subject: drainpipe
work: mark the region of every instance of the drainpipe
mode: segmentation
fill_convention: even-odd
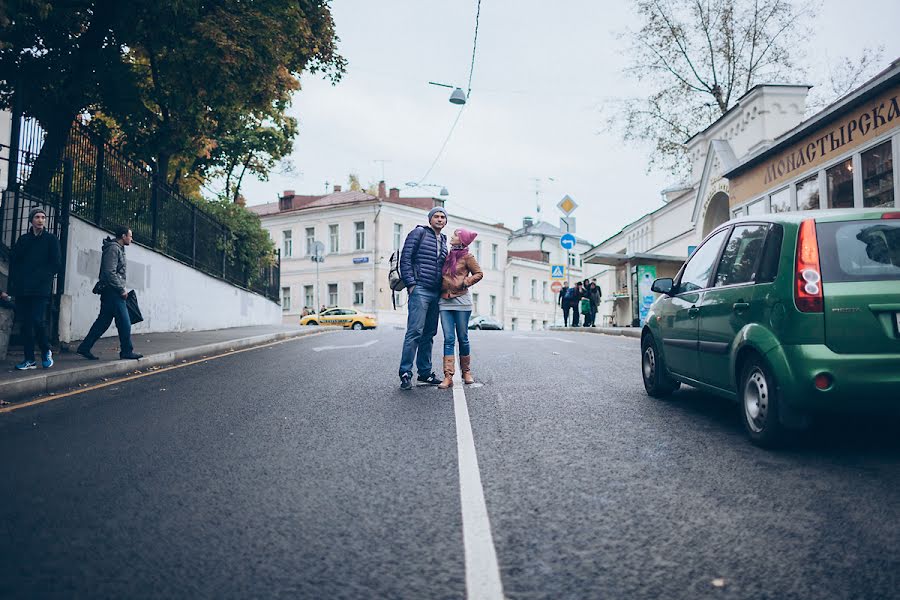
[[[373,314],[377,315],[378,286],[377,281],[377,267],[379,260],[378,256],[379,248],[379,218],[381,210],[383,206],[383,202],[379,199],[375,208],[373,223],[374,230],[373,237],[373,256],[372,261],[373,277],[372,286],[373,308]]]

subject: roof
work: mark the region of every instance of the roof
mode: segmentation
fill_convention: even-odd
[[[767,158],[779,152],[805,136],[812,130],[839,117],[866,102],[870,97],[895,84],[900,80],[900,58],[893,61],[889,67],[849,94],[845,96],[777,138],[773,144],[762,151],[748,158],[724,173],[725,178],[730,179],[758,164]]]
[[[538,250],[511,250],[507,252],[507,256],[513,258],[519,258],[538,262],[547,263],[549,262],[549,252]]]
[[[530,235],[543,235],[549,237],[559,238],[565,233],[561,229],[547,222],[541,221],[536,221],[532,225],[512,231],[511,237],[522,237]],[[576,242],[591,245],[591,243],[583,238],[576,236]]]
[[[279,201],[258,205],[247,206],[249,210],[260,216],[267,216],[276,214],[316,208],[328,208],[380,200],[378,197],[361,191],[342,191],[324,195],[295,195],[290,197],[292,208],[281,210]],[[395,198],[387,197],[380,199],[381,201],[420,209],[427,211],[435,206],[435,199],[431,197],[399,197]]]
[[[686,261],[688,257],[682,257],[667,255],[648,253],[634,253],[630,254],[614,253],[595,253],[587,252],[583,257],[583,262],[590,264],[602,264],[612,266],[622,266],[630,262],[637,261],[648,261],[660,263],[676,263],[680,265]]]

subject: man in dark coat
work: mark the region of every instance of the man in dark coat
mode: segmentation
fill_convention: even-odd
[[[79,345],[76,352],[87,359],[94,360],[99,358],[90,352],[94,344],[106,331],[114,319],[118,333],[121,359],[139,360],[143,355],[134,352],[131,337],[131,321],[126,302],[128,295],[126,288],[126,280],[127,266],[124,248],[132,242],[132,231],[126,227],[118,227],[115,231],[115,238],[108,238],[103,241],[101,264],[99,275],[99,284],[101,300],[100,311],[87,336]]]
[[[433,339],[437,331],[439,312],[439,300],[442,282],[442,269],[448,252],[446,235],[441,233],[447,222],[447,213],[443,207],[434,207],[428,214],[428,226],[418,226],[407,235],[400,258],[400,273],[408,292],[408,318],[399,371],[402,390],[412,389],[412,368],[415,360],[418,373],[417,381],[424,384],[437,385],[442,381],[432,372],[432,355]]]
[[[35,350],[35,337],[41,352],[41,363],[43,368],[50,368],[53,364],[46,323],[46,317],[52,291],[53,278],[61,269],[61,257],[59,241],[55,236],[46,230],[46,214],[43,208],[33,208],[29,213],[30,225],[27,232],[18,239],[11,252],[9,281],[11,291],[16,300],[16,312],[21,321],[24,352],[24,361],[16,366],[16,370],[36,369]],[[9,299],[4,292],[2,299]]]

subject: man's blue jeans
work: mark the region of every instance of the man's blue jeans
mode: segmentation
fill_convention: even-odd
[[[78,351],[89,352],[98,339],[106,332],[113,320],[115,320],[120,346],[120,354],[129,354],[133,352],[133,346],[131,340],[131,323],[125,300],[116,290],[108,289],[101,292],[101,302],[100,311],[87,336],[78,347]]]
[[[409,296],[407,327],[403,347],[399,372],[401,377],[405,374],[412,375],[413,362],[415,362],[419,376],[427,376],[432,373],[432,357],[433,339],[437,331],[440,292],[424,290],[418,284]]]
[[[470,346],[468,336],[468,324],[471,311],[441,310],[440,315],[444,338],[444,356],[453,356],[457,337],[459,341],[459,352],[460,356],[466,356],[470,355]]]

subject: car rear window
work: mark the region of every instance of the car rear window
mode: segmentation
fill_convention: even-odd
[[[821,259],[822,277],[827,282],[886,280],[900,280],[900,220],[867,220],[863,221],[817,223],[816,229]]]

